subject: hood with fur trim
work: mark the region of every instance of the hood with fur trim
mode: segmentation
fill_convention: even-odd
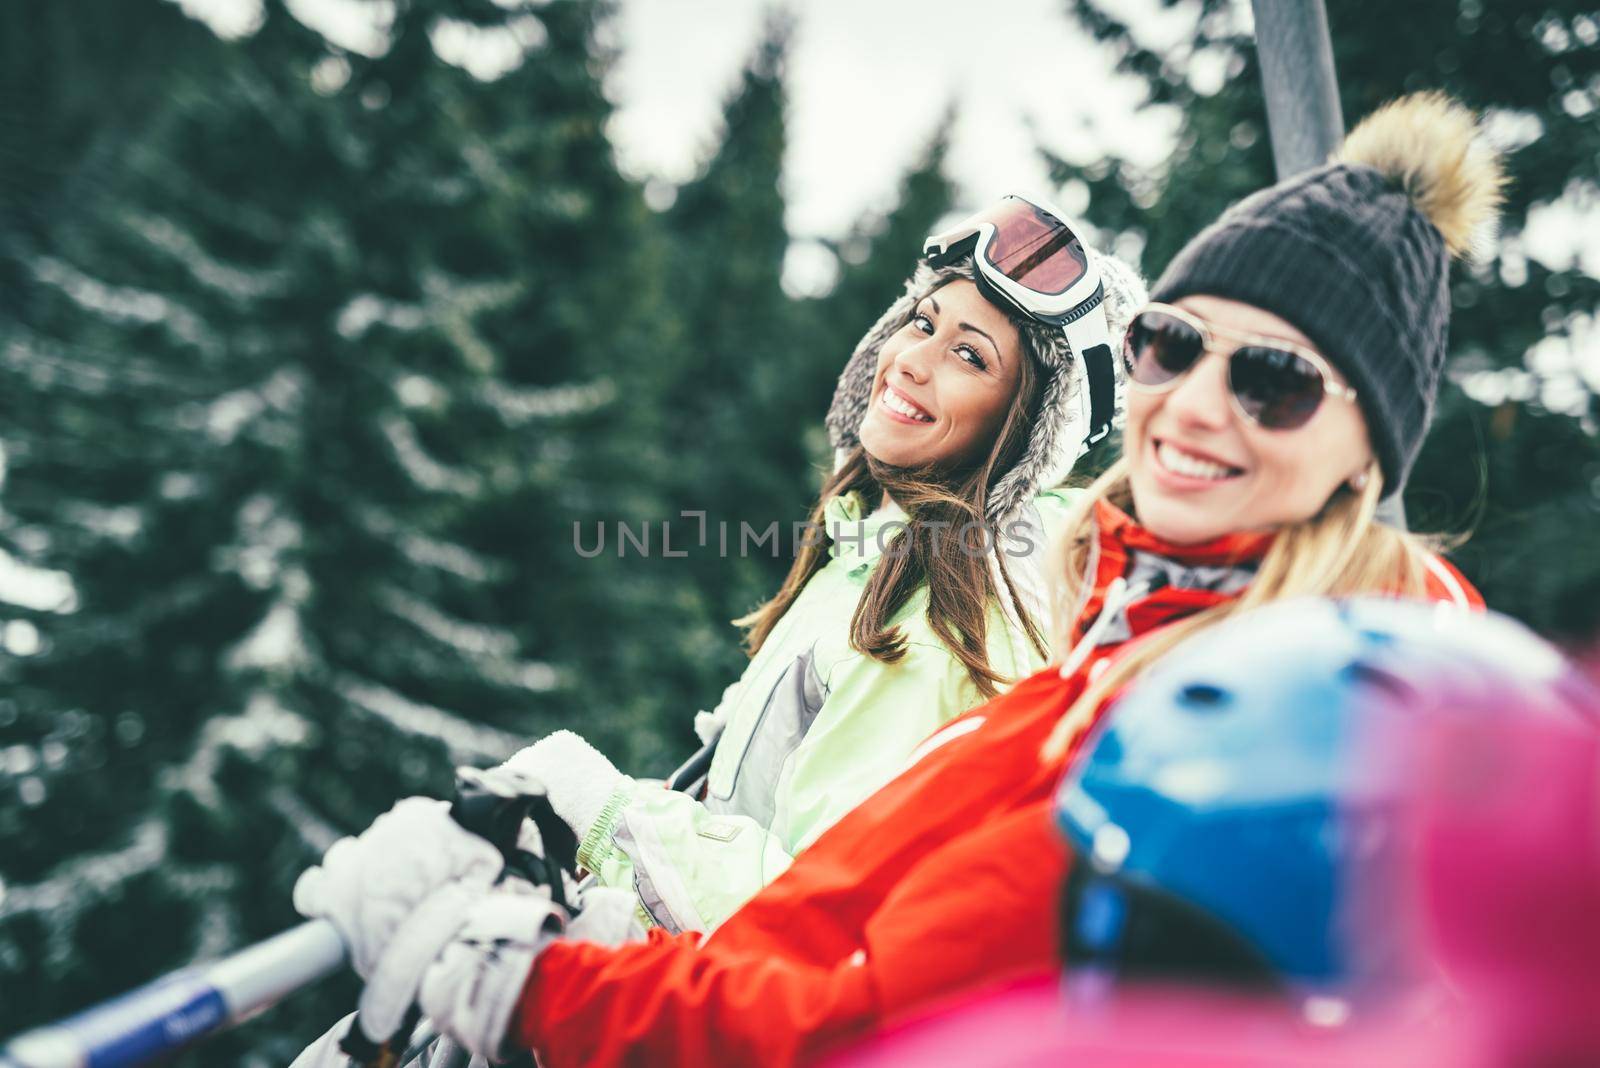
[[[1081,368],[1061,328],[1018,320],[1020,334],[1041,375],[1041,404],[1021,460],[1000,476],[990,491],[986,520],[997,531],[1019,514],[1038,492],[1059,485],[1072,470],[1086,433],[1077,397],[1083,385]],[[888,338],[908,323],[917,304],[928,294],[957,279],[973,280],[975,272],[969,257],[937,270],[920,263],[906,284],[905,293],[888,308],[857,346],[840,376],[826,421],[830,442],[840,457],[858,444],[857,432],[869,406],[880,350]],[[1115,346],[1132,316],[1147,299],[1146,286],[1135,270],[1116,257],[1092,251],[1103,279],[1105,312]],[[1121,426],[1123,413],[1120,360],[1112,360],[1118,374],[1115,425]]]

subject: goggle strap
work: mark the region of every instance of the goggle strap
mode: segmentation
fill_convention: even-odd
[[[1110,433],[1115,410],[1115,377],[1112,350],[1109,345],[1101,344],[1087,347],[1081,355],[1089,397],[1089,427],[1084,442],[1085,451]]]
[[[1080,304],[1071,309],[1066,315],[1059,320],[1059,325],[1064,327],[1082,318],[1100,306],[1104,299],[1104,286],[1103,282],[1096,286],[1094,293]]]

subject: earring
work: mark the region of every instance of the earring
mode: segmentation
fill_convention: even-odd
[[[1369,472],[1363,471],[1349,479],[1349,484],[1352,490],[1356,492],[1360,492],[1366,488],[1369,480]]]

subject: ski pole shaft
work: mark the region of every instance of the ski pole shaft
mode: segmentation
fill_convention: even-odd
[[[331,922],[317,919],[213,963],[181,969],[126,994],[68,1018],[22,1034],[0,1049],[0,1068],[130,1068],[173,1053],[262,1012],[286,996],[342,968],[346,961],[346,950]],[[717,744],[714,738],[674,773],[668,784],[677,789],[696,787],[704,778]],[[478,834],[483,828],[468,826]]]
[[[0,1054],[0,1068],[129,1068],[165,1056],[267,1009],[287,995],[338,970],[345,964],[346,950],[331,922],[311,921],[215,962],[181,969],[118,998],[61,1021],[27,1032],[9,1043]]]
[[[668,789],[695,794],[708,773],[716,751],[721,731],[687,759],[665,782]]]

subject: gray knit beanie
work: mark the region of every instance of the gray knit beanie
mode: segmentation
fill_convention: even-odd
[[[1059,485],[1071,471],[1088,428],[1084,426],[1076,396],[1083,386],[1078,363],[1062,329],[1015,317],[1024,348],[1041,373],[1041,404],[1021,459],[998,479],[990,491],[986,519],[993,529],[1002,530],[1040,491]],[[938,269],[920,263],[907,283],[903,295],[891,305],[858,344],[840,376],[826,420],[830,442],[841,454],[858,444],[857,432],[868,410],[880,351],[887,339],[907,324],[921,298],[956,279],[974,280],[974,270],[970,256]],[[1144,282],[1133,268],[1114,256],[1089,250],[1095,256],[1104,291],[1104,308],[1112,338],[1119,340],[1136,310],[1147,300]],[[1114,425],[1121,424],[1122,394],[1119,378]]]
[[[1298,327],[1354,384],[1389,495],[1403,487],[1429,424],[1446,353],[1449,312],[1449,259],[1469,251],[1476,235],[1494,216],[1504,181],[1498,158],[1478,141],[1476,116],[1440,93],[1423,93],[1402,98],[1374,112],[1349,135],[1335,161],[1241,200],[1182,249],[1156,284],[1152,299],[1169,303],[1193,293],[1230,298],[1273,312]]]

